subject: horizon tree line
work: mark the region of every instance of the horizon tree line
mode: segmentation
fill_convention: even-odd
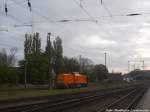
[[[40,34],[36,32],[37,33],[31,34],[25,34],[24,49],[24,59],[19,61],[19,68],[20,68],[19,72],[16,72],[17,70],[15,71],[17,75],[16,76],[16,82],[14,83],[31,84],[48,84],[49,88],[53,88],[58,74],[65,72],[79,72],[83,73],[88,76],[89,81],[95,82],[96,81],[100,81],[107,78],[108,71],[106,67],[102,64],[94,65],[91,60],[87,58],[79,57],[79,59],[75,57],[70,58],[66,56],[63,56],[63,50],[62,41],[60,37],[56,37],[52,42],[51,37],[51,33],[48,33],[47,36],[46,45],[44,50],[41,49],[41,39]],[[11,60],[13,61],[15,58],[15,54],[16,52],[14,48],[11,53]],[[0,55],[0,65],[4,65],[1,61],[5,56],[3,56],[7,53],[2,52],[2,56],[4,57],[1,57],[1,52]],[[0,83],[2,82],[1,79],[2,74],[1,71],[2,71],[0,66]]]

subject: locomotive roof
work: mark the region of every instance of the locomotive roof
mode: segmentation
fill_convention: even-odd
[[[75,72],[71,73],[63,73],[60,75],[71,75],[80,76],[83,75],[78,73],[78,72]]]

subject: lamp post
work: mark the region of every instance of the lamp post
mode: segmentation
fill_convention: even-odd
[[[105,66],[107,69],[107,53],[106,52],[104,53],[105,57]]]
[[[130,70],[130,61],[128,61],[128,73]]]

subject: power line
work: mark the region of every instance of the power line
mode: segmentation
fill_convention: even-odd
[[[81,7],[79,3],[75,0],[73,0],[80,8],[81,9],[90,17],[88,18],[92,18],[91,19],[96,21],[95,25],[96,24],[98,27],[102,27],[98,24],[98,20],[95,20],[95,18],[93,18],[85,8]],[[104,31],[108,33],[106,34],[109,34],[111,37],[111,35],[108,31]],[[100,20],[99,19],[99,21],[100,21]],[[104,29],[103,28],[103,30],[104,30]]]
[[[79,4],[76,0],[73,1],[87,14],[90,18],[92,18],[92,20],[88,19],[84,20],[79,19],[71,20],[68,19],[64,20],[59,20],[57,21],[51,20],[47,17],[43,15],[42,15],[38,12],[34,10],[34,14],[35,12],[39,17],[39,15],[47,21],[52,22],[85,22],[83,21],[90,22],[97,22],[100,20],[95,20],[95,17],[92,17],[89,12],[83,7],[80,6],[80,2]],[[104,3],[103,4],[104,8],[105,8],[109,15],[110,16],[101,16],[96,18],[107,17],[112,17],[127,16],[134,16],[138,14],[134,14],[120,15],[112,15],[110,11],[108,9]],[[26,9],[26,7],[20,3],[13,0],[11,0],[11,1],[20,6]],[[29,2],[30,5],[27,6],[30,8],[31,8],[31,3]],[[33,22],[34,24],[34,21]]]
[[[96,24],[98,27],[102,27],[98,24],[97,23],[98,21],[94,19],[88,12],[85,8],[81,7],[79,3],[75,0],[73,0],[80,8],[81,9],[91,18],[92,18],[92,20],[96,21],[95,25]],[[108,33],[106,34],[110,34],[108,35],[112,36],[108,31],[104,31]],[[104,29],[103,28],[103,30],[104,30]]]
[[[47,21],[52,23],[57,22],[97,22],[97,20],[87,20],[89,19],[83,20],[78,19],[72,20],[68,19],[64,20],[56,20],[58,21],[51,20],[47,17],[36,11],[34,8],[34,11],[32,7],[32,12],[36,13],[36,15],[41,16],[43,18]],[[17,2],[13,0],[11,0],[11,1],[20,6],[26,9],[26,7],[18,2]],[[30,8],[31,8],[31,4],[29,1],[28,6]],[[82,9],[87,13],[88,13],[84,8]],[[33,20],[33,23],[41,23],[39,22],[34,22]],[[89,14],[88,15],[91,17]],[[30,4],[30,5],[29,6],[29,4]],[[30,11],[31,11],[31,10],[30,9]],[[32,26],[33,28],[33,25]]]
[[[14,27],[32,27],[32,25],[30,24],[22,24],[18,25],[14,25]]]
[[[54,22],[51,20],[47,17],[43,15],[34,9],[32,7],[32,12],[39,16],[40,16],[46,20],[50,22]],[[20,6],[24,8],[25,10],[26,8],[26,7],[20,3],[15,1],[16,0],[11,0],[11,1]]]
[[[100,2],[101,6],[103,6],[106,11],[109,15],[111,18],[112,16],[112,15],[110,11],[107,7],[105,3],[104,4],[103,0],[97,0]]]
[[[102,5],[106,11],[109,15],[111,18],[112,16],[112,15],[110,11],[105,4],[104,2],[103,5]]]
[[[114,15],[112,13],[111,17],[110,15],[106,16],[98,16],[96,17],[97,16],[93,17],[95,16],[91,17],[93,18],[97,21],[100,21],[98,19],[104,18],[117,17],[126,17],[139,16],[146,15],[150,15],[150,13],[146,12],[142,12],[144,13],[130,13],[126,14]],[[79,18],[79,20],[84,20],[89,19],[90,20],[89,18]],[[91,21],[92,21],[93,20],[91,20]]]
[[[21,23],[23,22],[14,16],[9,14],[7,14],[7,18],[8,16],[9,18],[15,20],[13,21],[21,22]],[[0,12],[1,15],[5,16],[6,15],[2,12]]]
[[[97,20],[94,20],[86,18],[87,19],[68,19],[56,20],[52,22],[60,22],[64,23],[69,22],[97,22]],[[34,21],[34,23],[43,23],[47,21],[45,21]]]
[[[96,21],[95,23],[98,27],[102,27],[98,24],[98,20],[95,20],[88,12],[85,8],[81,7],[79,3],[75,0],[73,0],[80,8],[81,9],[94,21]],[[104,31],[108,33],[106,34],[109,34],[111,37],[111,33],[108,32],[108,31]],[[100,20],[99,19],[99,21],[100,21]],[[104,29],[103,28],[103,30],[104,30]]]
[[[81,4],[76,1],[76,0],[72,0],[80,7],[81,11],[82,9],[89,17],[90,18],[94,20],[92,16],[90,14],[82,5],[82,7],[79,5]],[[96,20],[95,19],[95,21],[96,21]]]
[[[59,20],[51,20],[47,17],[43,15],[36,10],[32,8],[32,12],[39,16],[43,18],[48,22],[52,23],[57,22],[97,22],[97,20],[85,19],[87,20],[83,19],[85,20],[81,19],[69,19],[63,20],[65,19]],[[20,3],[15,1],[16,0],[11,0],[11,1],[25,9],[26,9],[26,7]],[[90,18],[92,18],[88,12],[83,8],[82,11],[83,9],[85,13],[86,12]],[[40,21],[39,21],[35,22],[33,20],[33,23],[40,23]],[[78,2],[77,3],[79,6]],[[41,21],[42,22],[43,22],[45,21]],[[31,4],[31,3],[30,2],[30,4]],[[31,7],[31,6],[30,5],[30,7]]]
[[[1,31],[8,32],[8,30],[6,29],[0,29],[0,33]]]
[[[79,5],[81,4],[76,1],[76,0],[72,0],[85,12],[91,19],[92,17],[89,13],[84,7],[83,9],[83,6]]]

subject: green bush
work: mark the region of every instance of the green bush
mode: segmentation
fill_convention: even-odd
[[[17,84],[19,81],[19,74],[16,72],[18,71],[12,70],[6,66],[2,65],[4,66],[0,65],[0,84],[9,84],[7,83],[12,84]]]

